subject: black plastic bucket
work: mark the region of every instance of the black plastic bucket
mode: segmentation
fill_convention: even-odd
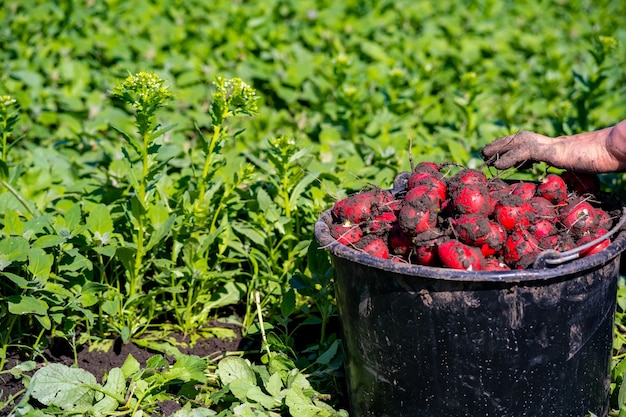
[[[331,214],[327,210],[315,224],[315,236],[321,247],[330,251],[335,274],[337,304],[343,327],[351,414],[356,417],[372,416],[451,417],[491,417],[530,416],[581,417],[590,412],[603,417],[609,412],[610,363],[620,255],[626,247],[626,232],[620,231],[606,249],[597,254],[550,268],[495,272],[465,271],[404,264],[376,258],[338,243],[330,234]]]

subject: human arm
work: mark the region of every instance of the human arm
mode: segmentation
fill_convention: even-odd
[[[553,138],[532,132],[524,131],[495,140],[483,148],[482,153],[485,161],[499,169],[505,169],[530,161],[537,162],[541,161],[555,167],[578,172],[597,173],[626,171],[626,119],[616,125],[611,127],[591,132]]]

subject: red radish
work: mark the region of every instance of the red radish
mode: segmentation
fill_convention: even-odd
[[[502,180],[497,178],[493,178],[489,180],[487,185],[488,187],[490,199],[491,210],[493,213],[493,210],[498,201],[504,196],[509,195],[511,191],[509,184]]]
[[[563,203],[567,200],[567,186],[564,180],[561,176],[554,174],[548,174],[537,187],[537,194],[540,196],[545,198],[552,203],[556,205]]]
[[[418,265],[432,266],[436,264],[438,259],[437,254],[437,250],[435,246],[419,246],[415,248],[414,257],[415,263],[420,264]]]
[[[389,245],[393,254],[398,255],[404,256],[408,254],[409,250],[412,246],[412,240],[401,230],[400,226],[396,222],[393,226],[389,233],[388,239]]]
[[[455,240],[448,240],[448,241],[441,243],[437,246],[437,254],[443,265],[453,269],[474,270],[482,270],[484,267],[485,259],[481,252],[476,248],[462,243],[462,242]]]
[[[394,213],[389,211],[390,212],[383,212],[379,214],[371,220],[366,222],[366,223],[363,227],[364,231],[368,234],[384,234],[388,232],[397,219]]]
[[[611,241],[607,238],[587,249],[582,250],[580,253],[581,257],[589,256],[597,253],[601,251],[610,245]],[[577,246],[581,246],[598,238],[606,234],[607,230],[603,228],[597,228],[594,233],[585,235],[579,239],[576,243]]]
[[[484,271],[507,271],[511,269],[508,265],[502,262],[496,258],[494,257],[490,257],[486,258],[486,259]]]
[[[513,268],[525,269],[533,263],[536,256],[540,253],[541,249],[538,241],[528,233],[528,231],[521,229],[517,229],[509,235],[506,241],[504,251],[504,259],[507,264],[508,265]]]
[[[407,181],[407,189],[409,190],[419,185],[430,184],[436,178],[434,172],[423,171],[415,172],[410,175]]]
[[[507,231],[511,231],[517,228],[527,228],[530,226],[533,215],[533,211],[531,205],[520,197],[512,195],[505,196],[496,205],[494,209],[494,217]]]
[[[539,196],[535,196],[528,201],[537,219],[554,219],[557,213],[554,205],[550,201],[543,197]]]
[[[540,240],[545,237],[556,234],[558,230],[553,220],[545,219],[540,219],[531,224],[529,229],[537,240]]]
[[[363,247],[362,250],[369,255],[384,259],[388,259],[390,254],[387,245],[383,239],[378,238],[373,240]]]
[[[425,232],[436,226],[437,222],[437,208],[434,204],[432,205],[425,204],[423,200],[419,199],[420,200],[413,200],[403,205],[398,217],[398,223],[402,229],[407,235],[412,236]]]
[[[338,202],[333,206],[332,213],[339,223],[349,222],[351,224],[357,224],[374,217],[377,213],[379,207],[390,203],[393,199],[391,192],[387,190],[377,189],[372,189],[351,196]]]
[[[438,227],[435,227],[411,237],[412,242],[416,246],[432,246],[436,240],[448,234]]]
[[[420,162],[414,167],[413,172],[439,172],[440,168],[441,167],[437,164],[433,162],[427,161],[422,161],[424,162]]]
[[[502,196],[510,193],[511,189],[510,185],[506,182],[501,179],[497,178],[491,178],[487,183],[489,191],[494,197]]]
[[[479,247],[480,251],[484,257],[486,257],[495,256],[498,252],[498,251],[489,245],[485,243]]]
[[[492,207],[488,190],[485,184],[469,184],[458,188],[451,202],[452,208],[454,211],[462,215],[467,214],[489,215],[492,211]]]
[[[502,249],[507,237],[507,233],[503,226],[498,223],[490,221],[489,226],[490,231],[484,244],[498,252]]]
[[[611,244],[609,243],[611,243],[609,239],[605,239],[592,247],[586,250],[581,251],[581,256],[585,257],[588,256],[595,254],[603,250]]]
[[[529,182],[520,182],[511,184],[510,188],[511,194],[519,196],[526,200],[529,200],[536,195],[537,187],[535,183]]]
[[[500,224],[490,221],[488,221],[489,232],[484,241],[485,242],[480,245],[479,246],[482,254],[486,257],[492,256],[501,253],[504,244],[506,240],[507,235],[505,230]]]
[[[409,189],[405,196],[404,201],[406,203],[410,202],[410,201],[422,198],[428,198],[428,200],[435,204],[438,209],[445,198],[445,190],[444,193],[444,197],[442,198],[438,190],[428,185],[418,185],[414,187]]]
[[[352,225],[348,226],[341,224],[334,224],[331,229],[331,235],[340,243],[344,245],[351,245],[357,243],[361,238],[363,236],[361,228],[357,225]]]
[[[593,195],[581,196],[599,189],[598,177],[593,175],[566,173],[562,176],[548,173],[541,182],[518,181],[512,184],[497,178],[487,179],[483,172],[473,169],[462,169],[447,180],[439,170],[445,165],[424,162],[417,165],[411,173],[400,178],[406,183],[405,189],[389,191],[373,189],[361,192],[336,203],[331,210],[332,221],[330,233],[341,243],[373,255],[398,262],[463,269],[500,271],[509,268],[528,268],[542,250],[551,249],[562,252],[584,244],[613,226],[618,207],[610,205],[600,207]],[[600,243],[584,251],[586,255],[598,252],[610,244],[610,239],[602,237]]]
[[[484,173],[478,170],[472,169],[464,169],[452,177],[448,179],[447,184],[448,189],[451,194],[455,194],[462,188],[467,185],[475,185],[473,184],[486,185],[487,183],[487,179]]]
[[[409,177],[407,184],[407,188],[409,192],[414,188],[421,186],[425,186],[429,188],[429,189],[433,189],[432,193],[437,194],[442,201],[446,199],[447,195],[447,187],[443,179],[442,175],[438,172],[435,174],[428,172],[416,172]]]
[[[578,233],[585,233],[597,226],[597,219],[595,215],[595,210],[589,202],[585,200],[571,200],[568,204],[562,207],[560,213],[562,223],[566,228]]]
[[[470,215],[466,215],[453,220],[452,225],[460,241],[471,246],[481,247],[483,254],[487,253],[492,254],[501,249],[506,237],[506,232],[502,226],[489,220],[485,216]]]
[[[489,220],[485,216],[473,215],[464,215],[452,221],[452,225],[456,234],[460,241],[472,246],[480,246],[485,243],[490,232]]]
[[[578,173],[568,171],[562,173],[561,176],[567,185],[568,190],[574,192],[580,196],[587,194],[596,194],[600,189],[600,181],[598,176],[594,174]]]
[[[610,229],[611,229],[613,222],[612,218],[610,216],[606,211],[600,208],[595,208],[595,212],[599,228]]]
[[[402,205],[403,200],[399,199],[396,198],[388,203],[383,208],[394,213],[394,215],[398,215]]]
[[[473,169],[464,169],[457,174],[453,177],[461,184],[466,184],[464,185],[473,184],[487,184],[487,179],[484,173],[481,171]]]

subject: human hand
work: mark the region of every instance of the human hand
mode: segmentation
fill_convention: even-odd
[[[482,154],[487,164],[492,165],[498,169],[505,169],[515,166],[520,166],[528,162],[545,162],[549,165],[571,171],[591,173],[616,172],[626,170],[626,120],[613,127],[570,136],[564,136],[553,138],[529,131],[524,131],[497,139],[483,148]]]
[[[515,134],[499,138],[484,147],[481,152],[486,163],[502,170],[510,168],[514,166],[521,166],[529,163],[545,161],[546,163],[553,155],[551,148],[552,138],[532,132],[527,131],[523,131]]]

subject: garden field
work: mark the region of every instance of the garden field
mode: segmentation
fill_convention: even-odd
[[[397,173],[411,169],[411,161],[451,162],[503,178],[538,179],[555,170],[542,163],[499,172],[484,165],[479,150],[496,138],[527,129],[554,136],[600,129],[626,119],[626,3],[622,1],[457,1],[195,0],[88,0],[6,0],[0,7],[0,416],[335,416],[351,416],[343,365],[344,354],[329,256],[313,239],[314,222],[337,201],[363,188],[390,188]],[[619,278],[609,415],[626,417],[626,286]],[[626,199],[622,174],[602,174],[603,187]]]

